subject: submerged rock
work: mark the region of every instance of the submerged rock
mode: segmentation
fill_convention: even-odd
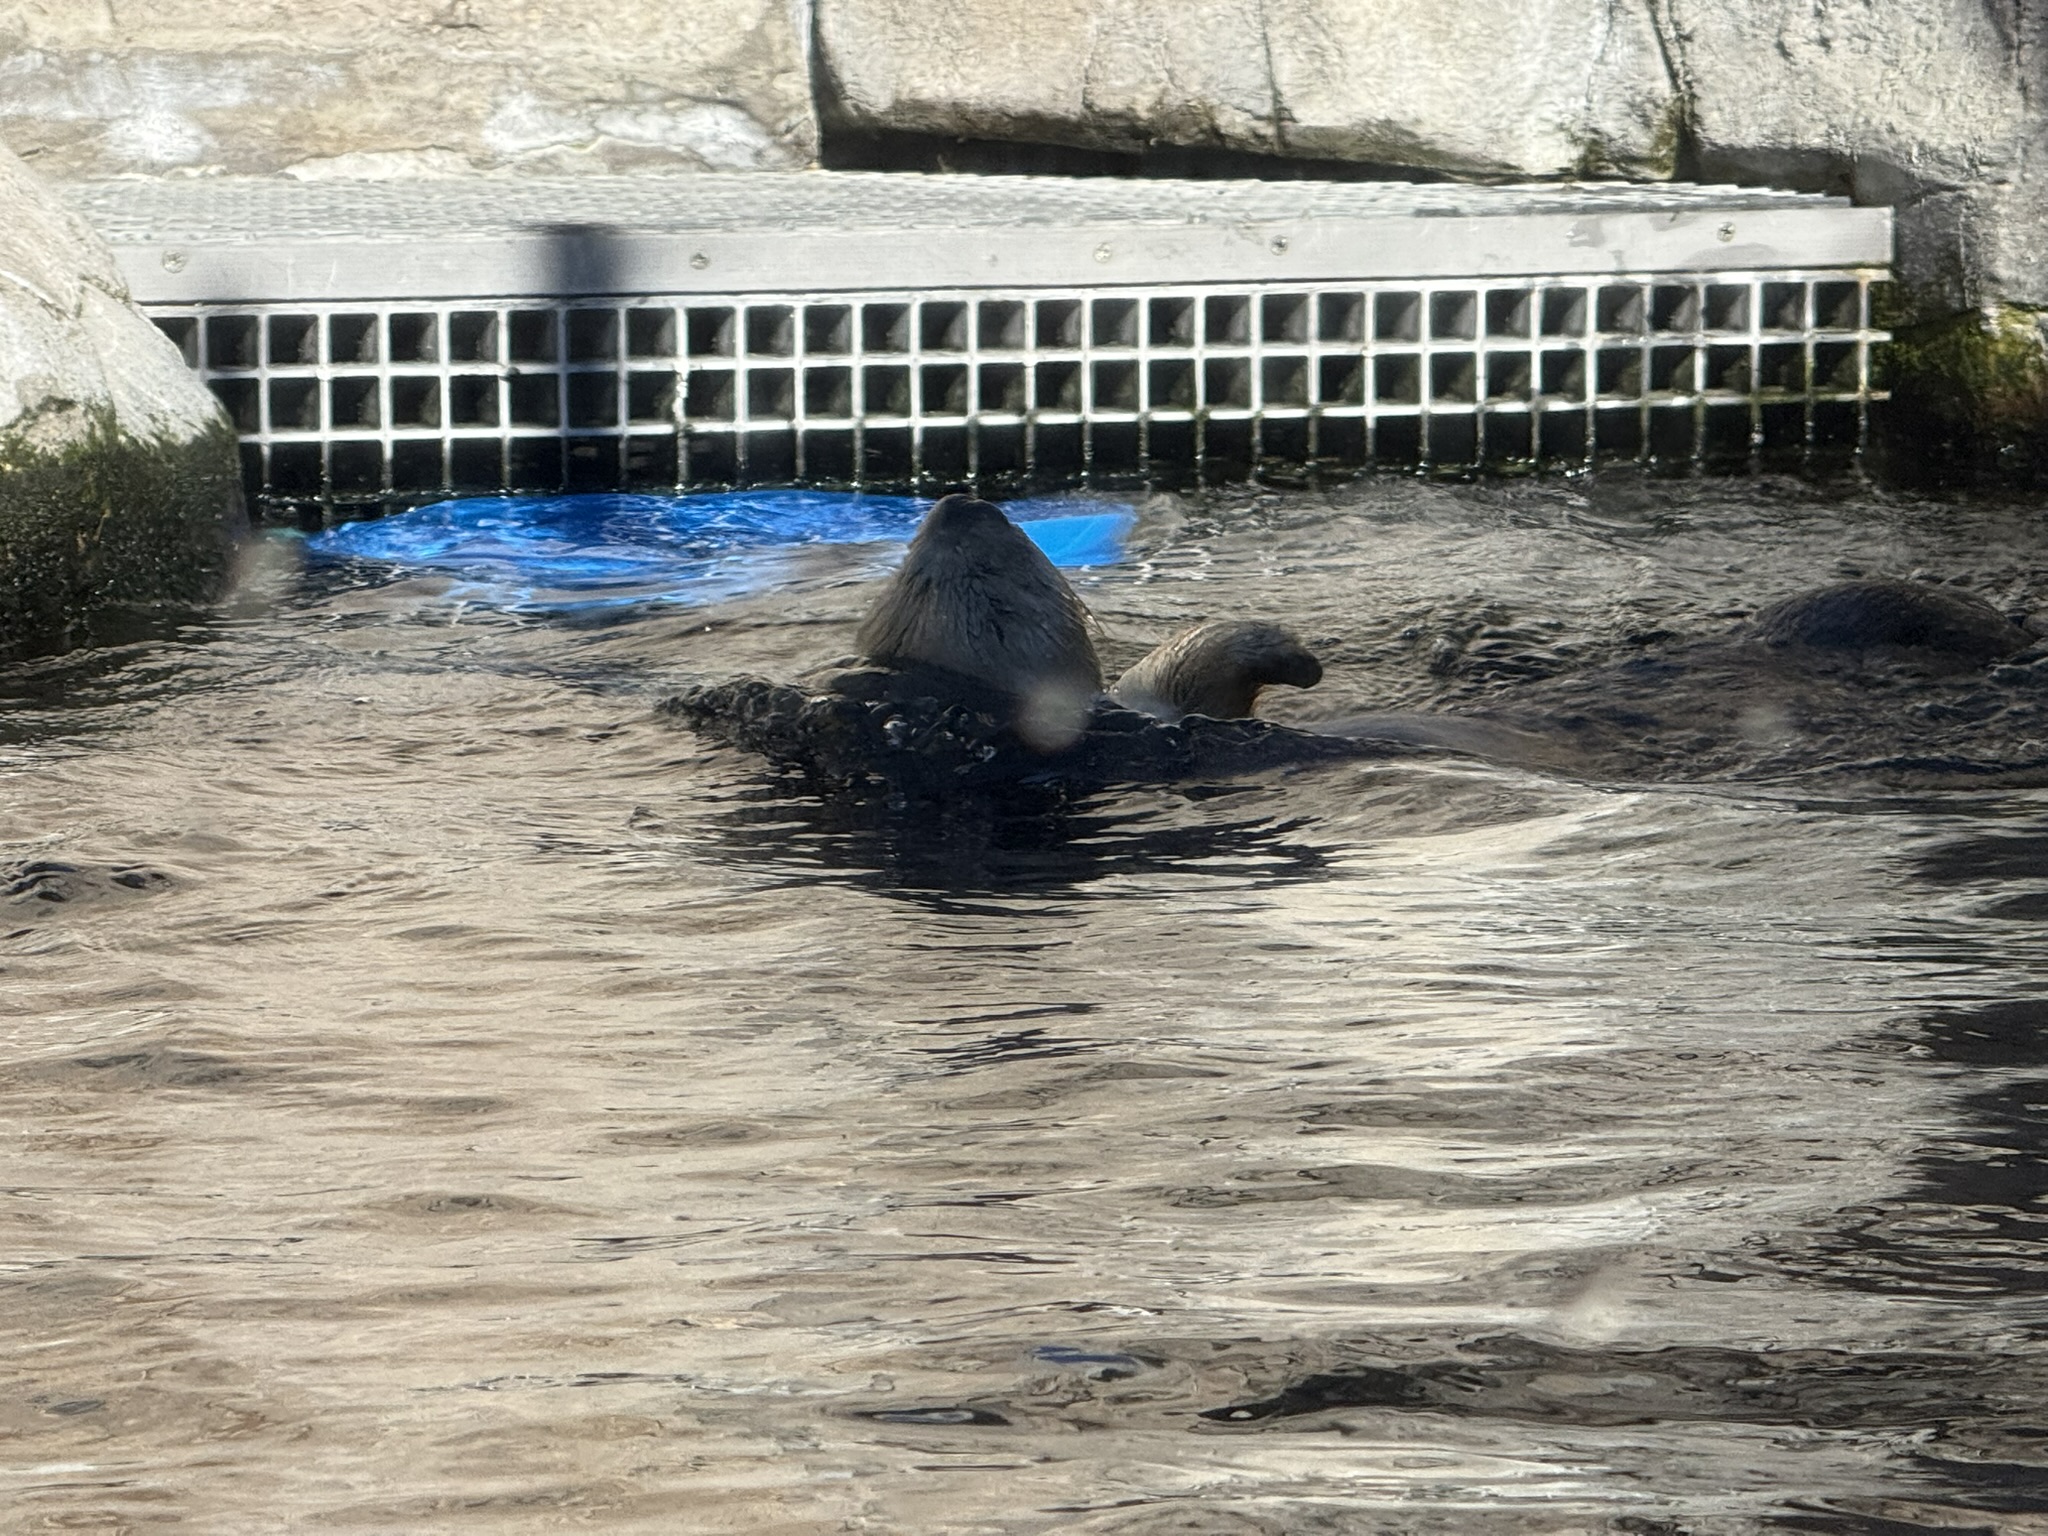
[[[104,245],[17,158],[0,149],[0,658],[79,644],[124,615],[161,604],[206,602],[224,585],[244,523],[235,440],[216,401],[155,326],[134,307]]]
[[[832,670],[791,685],[749,676],[691,689],[664,702],[663,712],[706,735],[798,771],[820,789],[882,788],[912,798],[931,798],[1009,784],[1093,785],[1220,779],[1295,764],[1419,755],[1428,748],[1380,739],[1329,736],[1255,719],[1216,720],[1194,715],[1171,725],[1105,700],[1097,701],[1069,746],[1049,752],[1034,749],[1013,725],[1018,707],[1014,698],[938,670],[857,666]]]

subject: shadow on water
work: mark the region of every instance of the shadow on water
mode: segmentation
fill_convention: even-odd
[[[772,869],[792,881],[833,880],[919,904],[945,905],[963,898],[1068,895],[1104,881],[1190,876],[1256,888],[1320,879],[1328,869],[1328,851],[1299,835],[1313,818],[1278,814],[1273,792],[1257,786],[1182,787],[1175,790],[1080,797],[1024,785],[935,804],[893,805],[885,797],[815,796],[798,783],[786,781],[743,792],[710,818],[711,854],[728,862]]]

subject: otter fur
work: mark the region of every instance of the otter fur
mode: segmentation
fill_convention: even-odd
[[[1052,750],[1076,734],[1103,682],[1086,609],[1062,575],[1032,541],[993,504],[956,493],[934,504],[912,541],[903,564],[884,587],[859,627],[856,642],[863,657],[886,668],[948,672],[1015,699],[1020,733]]]
[[[1976,596],[1953,588],[1915,581],[1863,579],[1798,594],[1762,609],[1751,622],[1750,633],[1774,648],[1795,646],[1829,650],[1880,649],[1923,652],[1964,663],[1988,662],[2033,645],[2038,636]]]
[[[1277,624],[1260,621],[1215,621],[1184,631],[1161,644],[1124,673],[1111,690],[1113,700],[1171,724],[1191,714],[1230,720],[1252,716],[1260,690],[1274,682],[1307,689],[1322,680],[1322,665],[1292,632]]]

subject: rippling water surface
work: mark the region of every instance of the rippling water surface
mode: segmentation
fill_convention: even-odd
[[[1529,732],[1511,764],[1461,757],[1340,765],[1035,808],[822,804],[752,761],[661,724],[653,706],[681,683],[745,670],[783,676],[843,653],[881,565],[871,545],[803,551],[773,594],[578,618],[501,612],[371,567],[300,572],[277,540],[230,611],[169,638],[0,672],[0,1524],[10,1530],[1342,1533],[2048,1530],[2048,663],[1946,677],[1875,667],[1768,676],[1728,659],[1722,638],[1755,605],[1824,579],[1923,570],[2018,609],[2048,606],[2048,523],[2028,509],[1926,504],[1753,481],[1666,485],[1622,477],[1587,485],[1415,486],[1149,503],[1124,563],[1076,574],[1118,665],[1183,621],[1255,613],[1293,623],[1329,662],[1323,688],[1273,703],[1276,716],[1450,709]]]

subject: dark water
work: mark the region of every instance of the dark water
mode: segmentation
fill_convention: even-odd
[[[0,673],[0,1231],[0,1525],[11,1530],[1346,1533],[2048,1531],[2048,668],[1770,670],[1722,643],[1742,613],[1799,587],[1855,574],[1937,573],[2019,611],[2048,605],[2048,523],[2029,508],[1925,504],[1752,481],[1670,485],[1617,477],[1591,486],[1368,486],[1328,496],[1229,495],[1149,507],[1130,560],[1077,578],[1120,663],[1182,621],[1255,612],[1294,623],[1329,662],[1323,688],[1273,704],[1289,719],[1397,709],[1485,714],[1516,757],[1331,764],[1232,784],[1132,790],[1033,815],[825,804],[656,720],[654,702],[683,682],[747,669],[781,676],[842,653],[879,568],[872,547],[806,551],[772,595],[579,620],[480,609],[433,580],[295,570],[289,543],[269,545],[231,609],[172,638]]]

